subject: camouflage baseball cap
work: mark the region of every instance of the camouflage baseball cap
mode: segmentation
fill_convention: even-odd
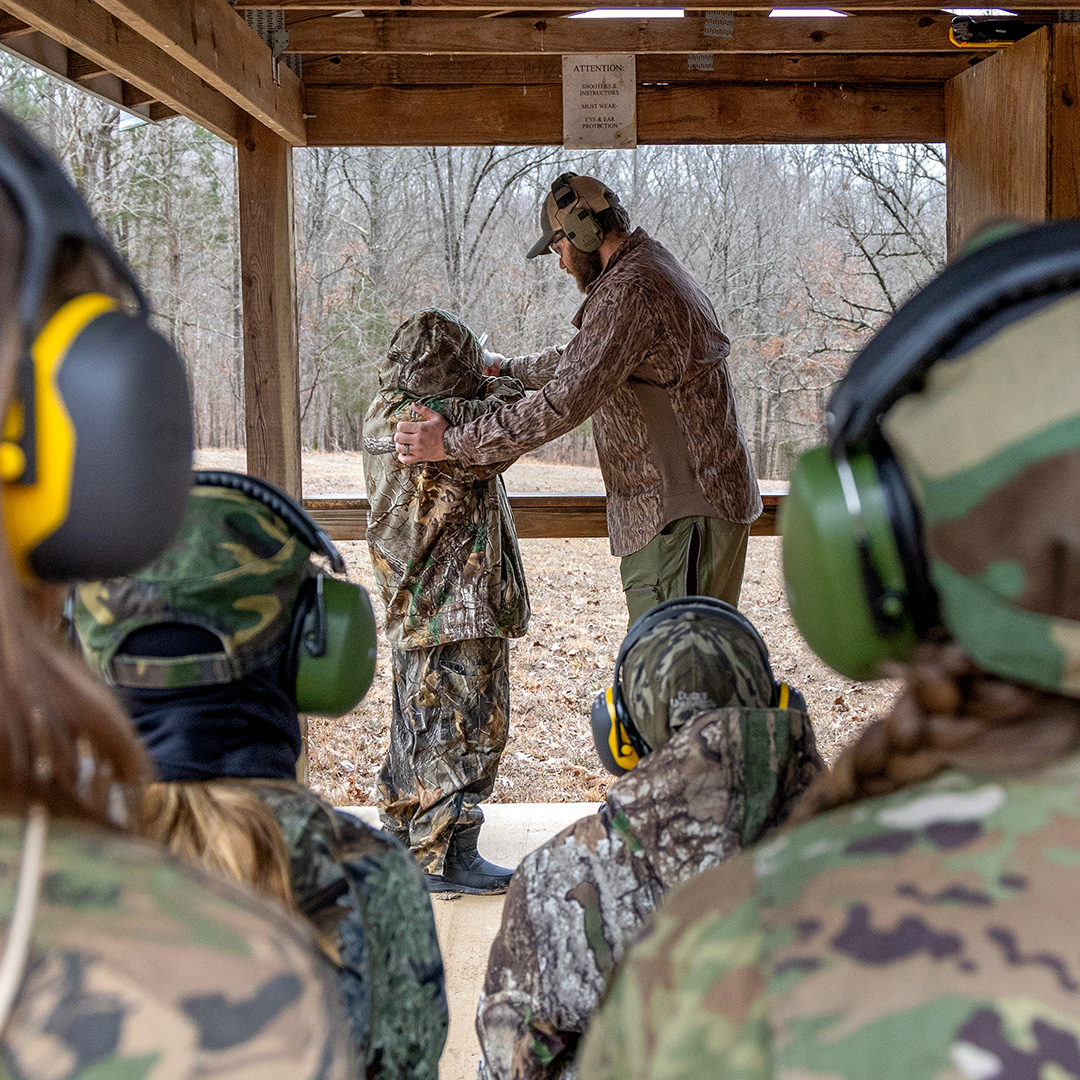
[[[531,259],[543,254],[551,253],[551,244],[559,232],[571,238],[575,234],[576,224],[587,210],[595,214],[611,207],[620,205],[618,197],[611,189],[595,178],[566,172],[556,179],[544,200],[540,213],[541,237],[527,253],[526,258]]]
[[[391,341],[387,356],[378,371],[380,386],[386,389],[400,389],[418,398],[445,397],[471,398],[476,397],[483,382],[484,355],[479,340],[467,325],[450,313],[436,307],[413,313],[396,331]]]
[[[933,365],[920,392],[901,398],[884,417],[882,427],[897,456],[921,512],[930,573],[940,599],[944,622],[964,651],[989,673],[1080,697],[1080,383],[1076,343],[1080,338],[1080,294],[1071,294],[1009,325],[958,357]]]
[[[261,502],[235,489],[195,484],[186,515],[174,544],[151,565],[133,576],[80,584],[75,593],[71,618],[88,664],[111,684],[148,689],[165,689],[232,682],[279,658],[287,645],[290,625],[301,585],[315,572],[309,549],[278,515]],[[124,644],[137,629],[174,624],[206,630],[220,641],[220,650],[187,656],[149,657],[125,655]]]
[[[748,619],[732,607],[718,600],[707,604],[673,605],[670,616],[658,618],[627,650],[622,663],[621,692],[628,714],[642,737],[653,751],[668,742],[673,733],[702,711],[734,706],[762,708],[772,705],[776,687],[766,645]]]

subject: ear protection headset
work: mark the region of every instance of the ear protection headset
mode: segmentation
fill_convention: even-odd
[[[726,623],[739,632],[750,636],[758,646],[761,660],[775,686],[769,707],[784,708],[806,708],[802,695],[784,683],[778,683],[773,679],[767,648],[753,624],[734,607],[720,600],[703,596],[689,596],[665,601],[640,616],[631,627],[620,648],[616,661],[612,686],[596,696],[591,708],[590,719],[594,741],[602,764],[609,773],[618,776],[626,773],[651,751],[629,713],[622,690],[622,669],[626,656],[642,637],[661,622],[685,612],[691,613]]]
[[[377,651],[376,623],[368,595],[361,586],[319,572],[303,584],[292,614],[282,669],[282,685],[291,692],[300,712],[336,716],[347,713],[358,704],[371,685],[375,671]],[[249,475],[220,471],[199,471],[194,474],[194,484],[233,489],[266,505],[311,552],[328,557],[332,569],[339,573],[346,569],[343,558],[325,531],[290,497],[270,483]]]
[[[568,172],[557,177],[550,188],[558,211],[564,211],[561,228],[567,238],[574,247],[585,252],[592,252],[599,249],[603,241],[605,234],[595,214],[569,182],[579,174]]]
[[[25,224],[26,238],[19,303],[23,348],[14,396],[4,421],[0,451],[0,476],[6,529],[16,565],[24,577],[55,581],[104,578],[132,573],[167,547],[183,520],[191,479],[192,422],[184,366],[172,345],[148,325],[149,306],[131,271],[101,233],[87,208],[57,164],[12,119],[0,114],[0,182]],[[59,257],[73,241],[96,251],[135,301],[133,313],[105,294],[89,293],[69,299],[38,332],[43,303]]]
[[[1080,288],[1080,221],[1062,221],[1036,227],[992,242],[955,262],[895,314],[864,348],[828,402],[826,417],[829,445],[804,454],[797,463],[781,513],[784,574],[792,616],[810,645],[827,663],[849,678],[864,679],[879,676],[881,662],[906,660],[919,640],[940,625],[937,597],[927,567],[920,516],[901,469],[881,431],[880,419],[899,398],[919,390],[932,365],[961,355],[1010,324]]]

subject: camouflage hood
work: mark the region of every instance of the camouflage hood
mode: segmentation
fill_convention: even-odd
[[[1014,323],[956,359],[938,363],[929,371],[923,390],[900,400],[887,414],[882,426],[902,465],[923,518],[926,552],[946,625],[966,653],[988,672],[1074,696],[1080,696],[1080,459],[1080,379],[1077,375],[1076,341],[1080,338],[1080,297],[1074,294]]]
[[[766,647],[748,620],[735,621],[684,609],[645,631],[624,657],[622,672],[622,693],[630,716],[645,741],[654,750],[667,743],[673,734],[700,712],[730,707],[768,708],[773,702],[775,684]]]
[[[442,397],[472,398],[478,394],[483,382],[483,350],[473,332],[456,317],[440,309],[433,308],[414,313],[396,330],[385,359],[377,372],[382,389],[399,389],[419,398]]]
[[[81,584],[75,593],[73,623],[88,662],[107,682],[145,689],[166,689],[235,681],[277,659],[283,652],[300,586],[313,572],[309,550],[280,518],[260,501],[229,488],[194,485],[186,517],[172,546],[158,560],[134,576]],[[119,655],[127,638],[137,629],[176,622],[208,631],[220,641],[220,652],[190,656],[141,658]]]

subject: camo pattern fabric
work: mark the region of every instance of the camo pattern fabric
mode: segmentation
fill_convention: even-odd
[[[447,644],[431,649],[404,649],[392,646],[392,723],[388,755],[378,776],[379,813],[388,830],[410,847],[422,870],[433,875],[443,873],[448,842],[454,829],[481,825],[485,817],[479,805],[493,790],[499,762],[508,735],[510,700],[508,641],[504,638],[485,638]]]
[[[687,721],[705,709],[773,704],[774,682],[766,645],[748,619],[733,609],[725,611],[703,599],[701,609],[676,607],[656,617],[655,625],[640,631],[638,638],[625,651],[620,679],[621,693],[631,720],[650,748],[661,746]]]
[[[739,1080],[1052,1080],[1080,1076],[1080,963],[1076,951],[1075,879],[1080,839],[1080,757],[1074,757],[1020,780],[949,772],[895,794],[832,811],[697,879],[659,909],[652,933],[632,951],[585,1043],[581,1071],[592,1080],[717,1077]]]
[[[1080,399],[1076,369],[1076,344],[1080,330],[1080,295],[1074,293],[1010,325],[961,356],[931,367],[922,392],[904,397],[887,412],[883,426],[899,458],[921,514],[932,580],[940,598],[945,622],[962,649],[987,671],[1073,696],[1080,696],[1080,589],[1076,587],[1080,549],[1080,502],[1069,494],[1080,486]]]
[[[507,373],[540,390],[521,403],[507,405],[471,423],[452,419],[443,439],[448,457],[462,465],[479,465],[522,455],[579,426],[590,417],[607,496],[607,519],[612,553],[620,557],[642,549],[665,525],[665,496],[701,496],[719,518],[748,524],[759,516],[762,506],[754,467],[739,419],[726,361],[731,346],[717,320],[713,306],[691,275],[664,247],[638,228],[626,239],[591,286],[572,323],[579,331],[566,345],[553,372],[554,350],[509,360]],[[664,479],[654,462],[673,453],[690,467],[685,490],[665,492]]]
[[[418,402],[444,415],[452,423],[464,423],[522,398],[525,389],[511,378],[483,378],[481,368],[483,353],[474,335],[454,317],[436,309],[416,313],[398,329],[379,374],[382,389],[375,396],[364,419],[363,460],[369,511],[366,533],[375,577],[386,609],[385,632],[388,643],[409,648],[427,648],[467,639],[521,636],[526,629],[529,612],[528,594],[512,516],[500,472],[513,463],[513,455],[483,467],[466,468],[450,460],[404,467],[393,452],[397,421],[421,418],[412,408]]]
[[[253,781],[252,785],[279,821],[290,856],[293,890],[298,907],[337,954],[338,981],[352,1028],[354,1046],[362,1075],[373,1080],[437,1080],[439,1060],[447,1034],[448,1015],[443,966],[428,892],[416,862],[394,838],[331,806],[297,783]]]
[[[480,1080],[534,1080],[577,1077],[574,1052],[616,966],[666,892],[727,859],[783,821],[799,795],[822,769],[811,722],[798,710],[728,708],[701,713],[613,785],[600,812],[573,825],[527,856],[514,874],[504,906],[502,924],[493,945],[476,1019],[482,1053]]]
[[[282,519],[261,502],[233,489],[197,484],[193,486],[187,512],[177,538],[158,560],[132,576],[78,585],[74,596],[73,623],[87,662],[107,682],[144,689],[170,689],[237,680],[276,660],[284,649],[299,588],[313,572],[309,551]],[[219,636],[222,652],[188,657],[142,658],[116,656],[125,639],[135,630],[172,621],[199,626]]]
[[[119,834],[54,820],[49,826],[39,904],[35,916],[28,964],[0,1050],[0,1074],[18,1080],[90,1080],[95,1077],[140,1080],[246,1080],[342,1080],[355,1074],[346,1025],[330,969],[305,929],[276,905],[169,856],[163,850]],[[25,821],[0,817],[0,914],[7,925],[14,906]]]

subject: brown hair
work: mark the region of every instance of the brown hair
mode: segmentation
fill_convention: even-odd
[[[1015,775],[1054,763],[1080,747],[1080,701],[1007,680],[983,671],[954,644],[925,644],[903,670],[906,686],[890,713],[872,724],[809,789],[789,819],[795,825],[827,810],[862,799],[884,795],[922,781],[949,767]]]
[[[148,771],[145,759],[126,716],[108,690],[99,684],[59,637],[55,591],[44,586],[26,588],[17,575],[2,519],[3,508],[0,502],[0,701],[0,811],[20,813],[33,803],[44,804],[52,814],[109,823],[111,809],[122,814],[123,786],[139,782]],[[8,238],[8,257],[0,261],[0,405],[5,415],[12,396],[18,362],[25,347],[16,313],[25,229],[4,189],[0,188],[0,234]],[[54,277],[40,318],[47,318],[89,278],[100,279],[100,263],[81,247],[68,252]],[[54,616],[51,627],[41,617],[47,609]],[[128,806],[129,822],[136,820],[136,808]]]
[[[145,823],[144,834],[179,856],[198,863],[207,869],[231,877],[276,900],[297,915],[292,888],[289,855],[277,820],[259,796],[242,783],[218,780],[206,782],[151,783],[145,787],[143,805]]]

